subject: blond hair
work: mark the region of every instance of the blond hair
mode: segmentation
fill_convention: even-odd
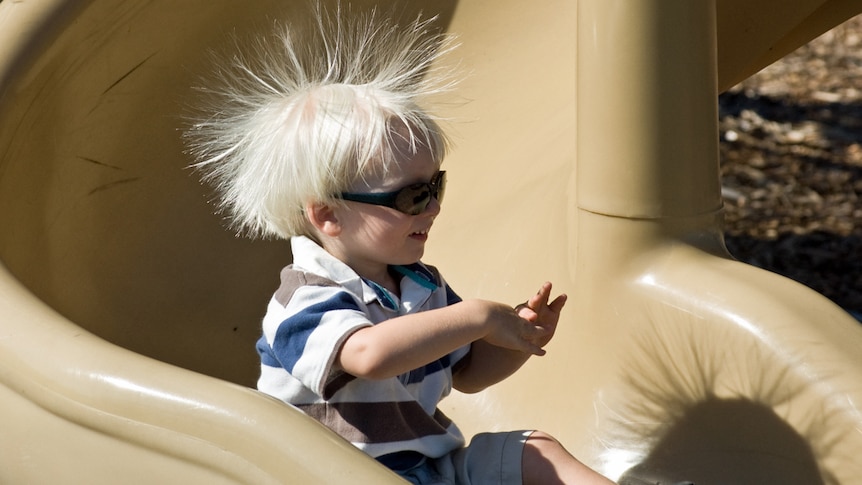
[[[250,236],[287,238],[309,233],[303,207],[309,202],[334,203],[339,195],[370,170],[386,169],[392,158],[394,123],[407,128],[409,146],[413,151],[424,145],[439,163],[449,146],[436,118],[419,106],[422,99],[448,91],[456,81],[455,68],[436,66],[438,59],[456,46],[452,38],[433,29],[434,18],[423,20],[419,17],[403,26],[374,10],[365,13],[343,12],[341,7],[329,14],[320,7],[314,9],[313,22],[304,28],[284,25],[269,38],[257,39],[244,54],[240,48],[228,61],[216,63],[214,86],[200,89],[209,98],[203,114],[184,135],[205,181],[215,186],[219,194],[219,206],[235,229]]]

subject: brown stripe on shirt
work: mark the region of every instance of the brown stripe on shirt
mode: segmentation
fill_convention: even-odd
[[[381,443],[413,440],[425,436],[446,434],[452,421],[437,408],[433,416],[428,415],[417,402],[348,402],[320,403],[296,406],[301,410],[322,423],[343,437],[354,443]]]
[[[275,300],[285,307],[296,291],[300,288],[306,286],[317,286],[330,287],[339,286],[336,282],[312,273],[308,273],[293,269],[292,264],[283,269],[280,275],[281,282],[280,286],[274,295]]]
[[[322,397],[327,400],[331,398],[336,392],[348,384],[356,378],[352,375],[344,372],[341,372],[339,375],[327,383],[324,389]]]

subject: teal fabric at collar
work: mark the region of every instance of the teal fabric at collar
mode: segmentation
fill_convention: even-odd
[[[391,267],[399,273],[409,278],[421,286],[431,291],[436,290],[439,286],[433,279],[433,275],[424,271],[419,271],[424,269],[421,265],[416,264],[409,267],[398,265]]]

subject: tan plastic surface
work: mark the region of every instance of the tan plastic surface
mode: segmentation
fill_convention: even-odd
[[[476,396],[452,396],[443,407],[468,432],[537,426],[558,436],[577,456],[609,475],[716,483],[860,483],[862,447],[862,330],[844,311],[798,284],[730,260],[722,246],[715,94],[862,9],[857,1],[719,1],[659,0],[599,0],[528,2],[479,0],[410,2],[410,8],[442,13],[442,23],[461,35],[463,64],[473,72],[459,92],[471,102],[454,110],[457,148],[446,164],[451,184],[442,216],[435,226],[426,260],[441,267],[459,294],[521,302],[546,279],[572,297],[547,357],[535,359],[509,381]],[[182,153],[178,130],[205,50],[223,43],[225,32],[267,29],[270,19],[296,14],[304,2],[262,1],[1,0],[0,5],[0,391],[0,483],[132,483],[398,483],[389,472],[301,414],[250,389],[258,369],[253,347],[264,305],[289,254],[285,243],[240,241],[222,228]]]

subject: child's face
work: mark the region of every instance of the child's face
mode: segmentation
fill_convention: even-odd
[[[345,201],[345,206],[336,209],[341,231],[335,248],[327,248],[337,257],[363,276],[379,282],[386,275],[389,265],[416,263],[422,257],[430,228],[440,211],[440,202],[433,198],[425,210],[417,215],[409,215],[388,207],[358,202]],[[407,150],[397,150],[394,162],[386,175],[378,174],[367,177],[349,190],[358,193],[376,193],[393,192],[412,184],[429,182],[439,172],[439,166],[427,148],[421,148],[414,155]]]

